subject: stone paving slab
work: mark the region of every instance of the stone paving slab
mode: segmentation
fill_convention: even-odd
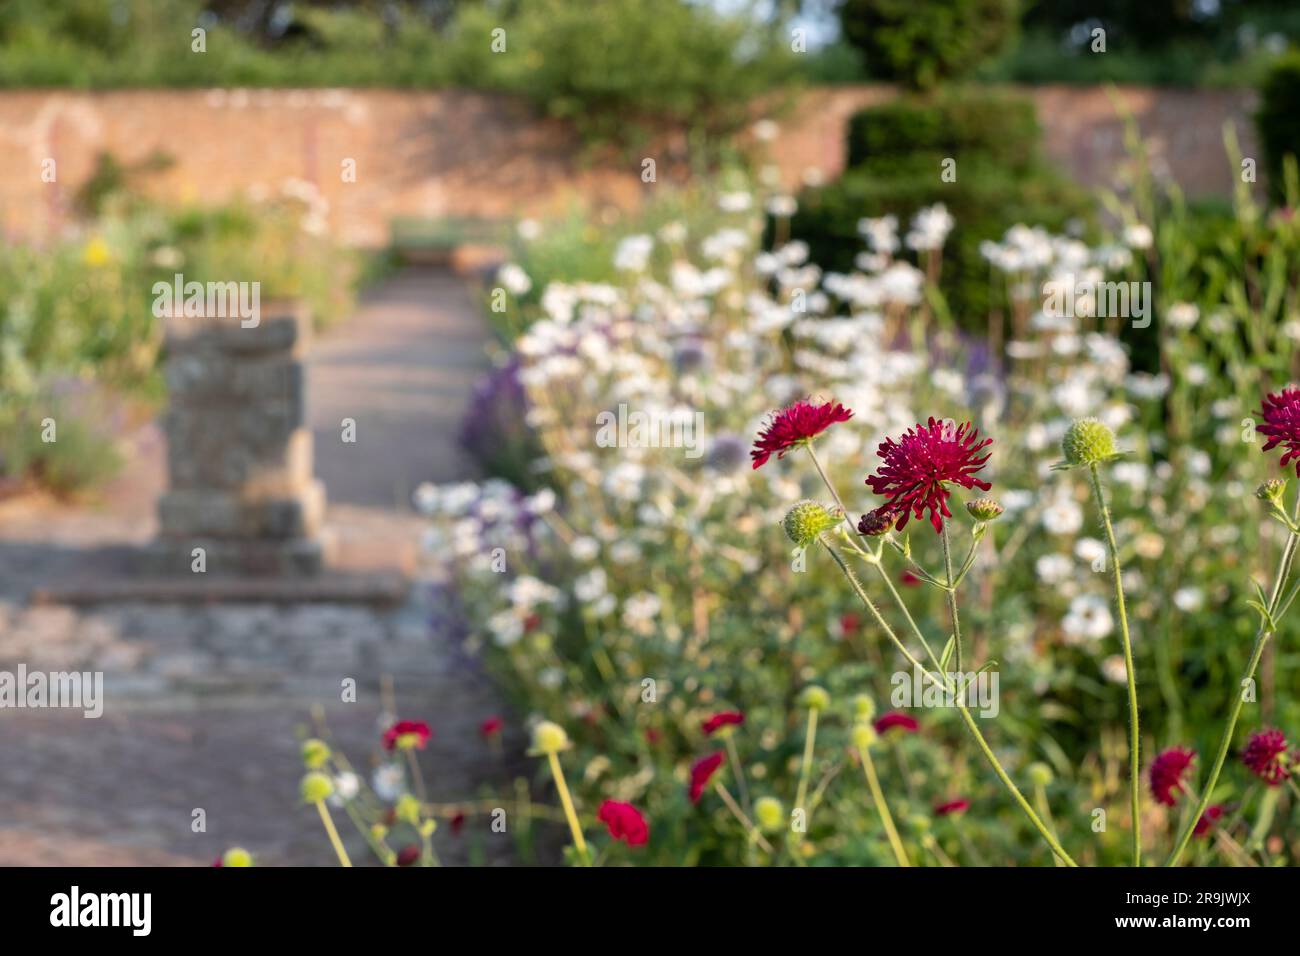
[[[0,670],[88,670],[104,672],[104,716],[93,720],[65,710],[0,710],[0,865],[206,864],[233,843],[246,846],[265,864],[330,864],[333,860],[315,816],[297,806],[298,746],[313,707],[320,707],[355,764],[376,751],[382,683],[393,677],[399,716],[428,720],[436,734],[422,758],[435,800],[472,799],[485,786],[508,793],[510,774],[478,737],[478,724],[490,715],[510,716],[476,661],[462,652],[460,633],[436,591],[417,583],[400,603],[356,602],[318,592],[290,602],[247,593],[222,602],[189,603],[140,580],[108,602],[32,603],[30,596],[57,597],[72,584],[121,581],[131,575],[131,556],[157,535],[155,503],[165,486],[166,450],[154,425],[123,437],[127,470],[94,501],[75,506],[39,497],[0,503]],[[455,444],[456,427],[482,359],[486,332],[462,282],[449,274],[416,271],[400,275],[371,295],[351,321],[314,344],[308,356],[309,411],[329,503],[323,526],[338,574],[408,581],[415,569],[421,525],[409,506],[409,491],[420,481],[471,477]],[[461,837],[440,833],[438,850],[448,862],[469,859],[469,845],[479,839],[486,863],[509,860],[508,837],[481,834],[470,820]],[[356,418],[358,443],[340,442],[337,417]],[[192,834],[189,815],[196,806],[208,811],[207,833]],[[344,677],[357,683],[356,703],[339,700]],[[510,734],[506,753],[518,753],[522,741]]]

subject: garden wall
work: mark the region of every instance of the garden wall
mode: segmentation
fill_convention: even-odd
[[[21,91],[0,93],[0,223],[10,236],[38,237],[66,218],[72,193],[90,174],[97,154],[106,150],[128,164],[161,149],[176,162],[167,172],[150,174],[150,188],[159,195],[185,201],[218,202],[243,192],[276,191],[290,177],[314,181],[330,201],[329,226],[341,239],[354,244],[382,244],[393,216],[505,217],[556,209],[575,197],[622,206],[635,203],[643,190],[639,157],[616,162],[584,156],[564,124],[535,118],[523,104],[499,96],[453,91],[425,92],[366,90],[87,91]],[[1157,155],[1189,194],[1226,193],[1232,184],[1219,132],[1225,120],[1235,121],[1245,155],[1258,157],[1250,116],[1254,106],[1252,92],[1127,89],[1119,93],[1155,143]],[[1043,86],[1033,89],[1049,155],[1086,186],[1108,184],[1123,155],[1122,128],[1106,89]],[[812,170],[831,178],[841,170],[846,119],[859,108],[895,95],[886,87],[849,87],[805,90],[782,119],[771,153],[787,184],[795,185]],[[681,168],[679,143],[656,151],[661,182]],[[55,159],[56,181],[43,182],[42,163]],[[355,182],[343,181],[343,162],[355,160]]]

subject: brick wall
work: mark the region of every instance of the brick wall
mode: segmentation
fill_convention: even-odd
[[[582,153],[565,125],[534,117],[524,105],[500,96],[452,91],[424,92],[368,90],[210,90],[206,91],[20,91],[0,93],[0,223],[9,235],[39,237],[65,217],[70,194],[90,173],[97,154],[105,150],[130,163],[161,149],[176,161],[149,186],[159,196],[185,201],[218,202],[246,192],[275,191],[290,177],[314,181],[330,202],[329,225],[336,235],[353,244],[383,243],[389,222],[395,216],[512,216],[558,209],[575,199],[625,206],[644,193],[638,159],[598,161]],[[1220,136],[1224,121],[1234,121],[1246,155],[1258,157],[1250,114],[1254,107],[1251,92],[1126,89],[1118,93],[1155,144],[1155,154],[1189,194],[1226,193],[1232,183]],[[1044,86],[1028,91],[1036,101],[1049,155],[1086,185],[1108,185],[1123,154],[1122,127],[1106,89]],[[784,115],[771,153],[787,183],[796,184],[810,168],[832,178],[842,169],[844,125],[854,110],[894,95],[885,86],[806,90]],[[57,182],[42,182],[42,161],[56,160]],[[340,175],[344,159],[356,161],[356,182],[344,182]],[[661,181],[671,176],[672,162],[659,162]]]

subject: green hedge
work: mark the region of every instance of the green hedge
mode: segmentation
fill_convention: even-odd
[[[903,234],[911,217],[922,208],[942,201],[956,221],[944,250],[941,285],[956,319],[967,328],[982,328],[990,305],[989,267],[979,255],[980,242],[999,238],[1017,221],[1063,231],[1072,220],[1087,223],[1091,207],[1085,192],[1048,166],[1038,155],[1039,130],[1031,102],[999,93],[962,91],[937,97],[902,99],[863,111],[852,118],[849,136],[850,167],[838,181],[804,193],[792,225],[792,234],[810,244],[811,258],[827,269],[849,270],[864,244],[856,225],[863,216],[896,215]],[[956,159],[956,182],[941,181],[941,164],[946,157]]]
[[[958,159],[959,168],[964,157],[974,154],[999,161],[1012,170],[1024,170],[1037,159],[1040,130],[1032,101],[995,92],[965,90],[932,99],[905,98],[857,112],[850,120],[847,137],[847,166],[851,167],[892,157],[908,157],[920,152],[935,152]]]
[[[1255,117],[1256,125],[1265,156],[1265,170],[1268,177],[1272,196],[1280,202],[1283,198],[1283,159],[1288,154],[1300,156],[1300,125],[1296,122],[1300,113],[1300,52],[1293,52],[1278,60],[1269,71],[1261,86],[1261,106]]]

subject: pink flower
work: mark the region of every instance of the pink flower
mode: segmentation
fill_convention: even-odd
[[[765,464],[774,452],[780,460],[791,449],[807,442],[833,424],[849,420],[853,413],[838,403],[815,404],[806,400],[800,400],[776,413],[765,428],[761,430],[751,452],[754,470]]]
[[[696,761],[691,768],[690,775],[689,797],[692,803],[698,803],[709,781],[723,762],[725,755],[721,752],[714,752]]]
[[[647,843],[649,833],[647,824],[642,814],[631,804],[606,799],[601,805],[598,811],[598,820],[606,824],[610,834],[615,839],[622,840],[629,846],[639,846]]]
[[[1290,777],[1287,754],[1288,744],[1282,731],[1273,729],[1256,732],[1250,738],[1242,754],[1242,761],[1254,774],[1271,786],[1278,786]]]
[[[978,431],[968,423],[956,427],[950,422],[940,422],[931,416],[926,425],[917,424],[898,439],[887,438],[877,449],[877,455],[883,462],[877,473],[865,479],[873,493],[887,498],[885,507],[899,515],[898,530],[903,529],[911,517],[921,518],[928,508],[931,522],[937,533],[943,529],[942,519],[952,517],[947,505],[947,483],[988,491],[992,485],[973,476],[986,465],[990,455],[979,457],[978,453],[993,442],[991,438],[978,441]]]
[[[1196,757],[1193,751],[1180,747],[1173,747],[1158,754],[1150,769],[1150,787],[1156,801],[1167,806],[1173,806],[1177,803],[1175,794],[1183,790],[1182,779]]]
[[[1284,469],[1292,459],[1296,459],[1296,473],[1300,478],[1300,389],[1288,387],[1279,393],[1267,395],[1262,403],[1261,415],[1266,422],[1257,427],[1258,432],[1269,437],[1262,450],[1266,452],[1282,443],[1286,450],[1279,463]]]
[[[479,728],[482,736],[486,738],[492,738],[499,734],[503,728],[504,723],[500,717],[492,716],[482,721]]]
[[[703,723],[702,728],[705,735],[711,735],[724,727],[731,726],[738,726],[744,723],[744,714],[737,711],[723,711],[715,714]]]

